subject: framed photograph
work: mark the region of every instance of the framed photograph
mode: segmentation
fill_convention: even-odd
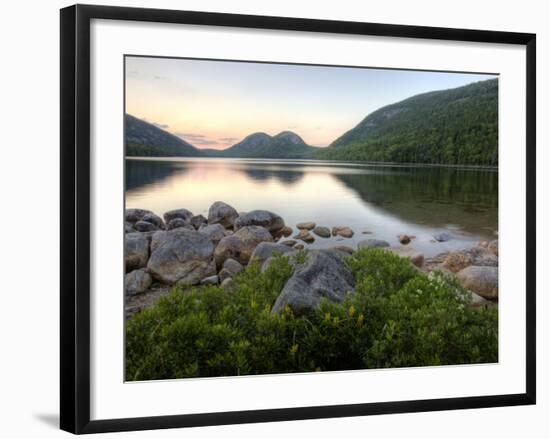
[[[534,34],[227,14],[77,5],[61,10],[61,428],[74,433],[87,433],[535,404],[535,38]]]

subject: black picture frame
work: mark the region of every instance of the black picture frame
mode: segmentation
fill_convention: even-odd
[[[61,96],[60,127],[61,209],[60,236],[61,261],[60,382],[60,428],[76,434],[137,430],[310,419],[330,417],[341,417],[536,404],[536,320],[536,189],[535,185],[536,135],[536,34],[352,22],[294,18],[102,6],[75,5],[60,10],[60,74]],[[527,172],[526,289],[526,393],[438,399],[291,408],[215,413],[188,414],[120,419],[90,420],[90,155],[90,23],[93,19],[170,23],[327,33],[510,44],[526,46],[526,144]]]

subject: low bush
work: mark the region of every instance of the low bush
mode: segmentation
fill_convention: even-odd
[[[216,286],[197,287],[185,290],[176,288],[152,307],[135,315],[126,323],[126,380],[145,380],[208,376],[221,376],[398,367],[494,362],[498,361],[497,309],[491,308],[472,309],[468,305],[468,294],[452,278],[440,273],[424,274],[415,269],[407,260],[380,249],[362,249],[346,260],[356,279],[356,291],[339,304],[324,301],[317,309],[304,316],[295,316],[289,308],[277,314],[271,314],[271,307],[293,270],[287,259],[279,256],[263,274],[257,265],[252,265],[235,278],[235,288],[229,293]]]

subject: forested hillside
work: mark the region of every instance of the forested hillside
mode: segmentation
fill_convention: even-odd
[[[498,79],[492,79],[453,89],[426,93],[381,108],[370,114],[354,128],[342,135],[327,148],[317,153],[315,158],[335,160],[399,162],[406,163],[490,165],[498,165]]]
[[[125,118],[126,156],[202,156],[204,155],[201,151],[182,139],[159,128],[154,125],[137,118],[126,113]]]

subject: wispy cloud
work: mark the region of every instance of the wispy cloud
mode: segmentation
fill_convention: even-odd
[[[238,141],[240,139],[237,137],[223,137],[218,139],[221,143],[230,144],[232,144]]]
[[[193,133],[176,132],[175,135],[198,146],[207,146],[218,145],[219,142],[204,135]]]
[[[168,124],[164,124],[153,122],[153,126],[154,125],[159,128],[165,130],[169,128],[169,125]]]

